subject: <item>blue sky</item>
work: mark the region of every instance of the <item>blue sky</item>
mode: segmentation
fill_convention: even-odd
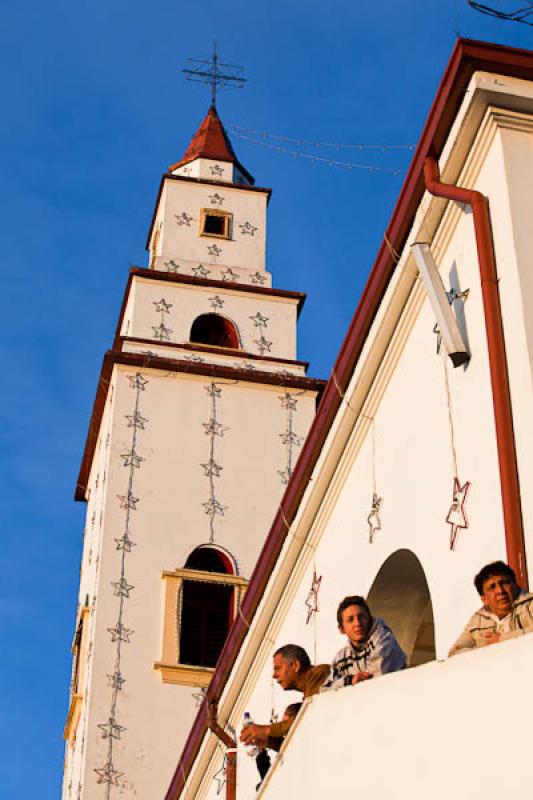
[[[288,137],[344,143],[415,144],[457,34],[524,47],[533,46],[533,28],[480,17],[462,0],[390,0],[380,3],[299,0],[183,2],[123,0],[4,4],[0,21],[0,84],[4,122],[0,131],[4,285],[1,296],[4,331],[1,341],[3,385],[0,401],[1,534],[0,633],[2,640],[0,734],[4,767],[0,789],[0,800],[38,796],[44,800],[59,797],[63,752],[62,731],[66,713],[84,507],[72,498],[103,352],[111,343],[129,265],[146,265],[145,240],[161,173],[181,156],[209,105],[205,88],[185,81],[180,72],[187,56],[208,55],[216,38],[222,57],[245,66],[248,81],[244,90],[222,93],[218,107],[224,122]],[[236,153],[260,184],[274,188],[269,214],[268,258],[275,286],[309,292],[299,329],[299,356],[311,362],[310,375],[327,377],[376,252],[402,180],[385,172],[347,171],[277,153],[232,136]],[[408,150],[388,154],[315,149],[316,154],[405,170],[410,156]]]

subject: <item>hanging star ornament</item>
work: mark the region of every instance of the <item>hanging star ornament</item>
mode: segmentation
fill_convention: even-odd
[[[128,584],[125,578],[121,577],[119,581],[111,582],[111,584],[114,588],[114,592],[115,596],[121,596],[126,598],[130,598],[130,592],[134,589],[133,585]]]
[[[318,600],[318,596],[322,578],[322,576],[317,576],[316,570],[313,570],[312,584],[306,599],[305,604],[308,610],[306,620],[306,624],[310,624],[309,623],[314,614],[318,613],[319,609]]]
[[[145,423],[148,422],[148,419],[143,417],[137,410],[134,414],[130,415],[124,415],[128,421],[128,427],[132,428],[133,427],[145,430]]]
[[[214,419],[212,419],[207,423],[202,423],[206,435],[210,435],[222,437],[224,436],[224,434],[229,428],[223,425]]]
[[[118,670],[111,674],[107,674],[108,682],[108,687],[118,690],[118,691],[122,690],[122,686],[126,681],[122,676],[119,670]]]
[[[174,304],[167,303],[163,297],[160,301],[153,301],[153,304],[155,307],[156,312],[164,314],[168,314],[170,309]]]
[[[111,635],[111,641],[114,642],[118,641],[122,641],[126,643],[130,643],[130,637],[135,631],[126,628],[120,621],[112,628],[106,628]]]
[[[116,550],[123,550],[129,553],[136,544],[129,536],[126,532],[121,538],[115,538],[114,540],[116,543]]]
[[[103,783],[107,783],[114,786],[119,786],[118,779],[124,775],[124,773],[119,771],[115,770],[111,762],[107,762],[104,767],[94,770],[98,776],[97,783],[101,784]]]
[[[192,267],[192,272],[194,276],[194,277],[201,278],[206,278],[210,274],[210,270],[206,269],[202,264],[199,264],[199,265],[193,268]]]
[[[136,506],[139,501],[139,498],[133,496],[132,492],[128,491],[127,495],[117,495],[118,500],[119,498],[121,508],[136,511]]]
[[[126,467],[131,466],[137,469],[139,469],[142,463],[145,459],[138,454],[133,447],[130,451],[124,453],[120,456],[123,460],[123,466]]]
[[[111,738],[120,739],[122,734],[126,729],[125,727],[118,724],[115,719],[111,715],[106,723],[100,724],[99,723],[97,727],[102,731],[102,739]]]
[[[145,386],[149,381],[140,373],[136,373],[133,375],[128,375],[127,378],[130,383],[130,388],[134,388],[143,391],[145,390]]]
[[[229,282],[233,283],[237,281],[239,276],[229,266],[222,274],[222,280],[225,282]]]
[[[225,301],[217,295],[212,296],[214,297],[209,298],[209,303],[214,311],[223,307]]]
[[[225,755],[221,768],[213,775],[213,780],[217,783],[216,794],[219,795],[223,788],[226,783],[227,776],[226,769],[226,764],[227,760]]]
[[[251,282],[254,284],[263,285],[266,281],[267,280],[266,275],[263,274],[258,271],[254,272],[256,273],[252,273],[251,278]]]
[[[468,493],[471,486],[471,482],[467,481],[461,486],[459,479],[455,477],[453,483],[452,503],[446,517],[446,523],[450,525],[450,550],[454,550],[456,545],[458,529],[467,529],[469,525],[465,507]]]
[[[217,257],[222,254],[222,250],[223,249],[219,248],[215,243],[207,248],[208,253],[210,256]]]
[[[223,467],[219,464],[211,457],[208,462],[200,464],[204,470],[205,476],[210,477],[212,476],[217,478],[220,477]]]
[[[369,542],[373,544],[375,533],[381,530],[381,519],[380,512],[383,501],[383,498],[378,496],[376,492],[374,492],[372,498],[372,502],[370,511],[367,517],[367,521],[369,528]]]
[[[267,327],[267,325],[269,318],[263,315],[259,311],[253,316],[249,316],[249,319],[251,319],[256,327]]]
[[[253,236],[258,229],[257,227],[252,225],[250,222],[246,221],[245,223],[239,225],[242,234],[245,235],[247,234]]]
[[[170,273],[175,274],[179,271],[180,267],[180,265],[172,259],[171,259],[167,262],[165,262],[165,266],[167,267],[167,271]]]
[[[288,393],[283,394],[285,395],[278,396],[282,407],[287,410],[293,411],[297,410],[297,406],[298,400],[292,395]]]

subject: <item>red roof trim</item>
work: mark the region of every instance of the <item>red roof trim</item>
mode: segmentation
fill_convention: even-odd
[[[325,390],[316,415],[251,578],[241,609],[242,613],[234,622],[220,656],[205,699],[199,710],[164,800],[177,800],[197,755],[206,731],[207,704],[219,699],[265,589],[286,537],[287,531],[295,516],[312,472],[342,399],[340,393],[345,391],[395,266],[390,250],[384,241],[381,245]],[[439,156],[463,97],[463,93],[473,73],[477,70],[500,73],[533,81],[533,52],[458,38],[442,78],[386,231],[386,236],[398,252],[403,248],[415,214],[424,192],[423,166],[427,155]]]

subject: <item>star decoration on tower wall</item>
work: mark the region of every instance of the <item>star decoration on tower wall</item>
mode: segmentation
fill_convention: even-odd
[[[213,435],[217,436],[222,437],[227,430],[230,430],[224,426],[216,420],[211,419],[208,423],[202,423],[206,435]]]
[[[128,428],[135,427],[139,428],[143,430],[145,429],[145,423],[148,422],[148,419],[143,417],[137,410],[131,415],[125,415],[126,419],[128,419]]]
[[[214,257],[218,257],[222,253],[222,249],[218,247],[215,242],[215,244],[207,247],[208,253],[209,255]]]
[[[152,326],[153,334],[154,338],[160,341],[170,341],[170,334],[174,331],[166,326],[162,321],[158,326]]]
[[[97,727],[102,731],[102,738],[110,738],[121,739],[121,733],[126,730],[126,728],[118,724],[114,718],[110,717],[106,723],[100,724],[99,723]]]
[[[267,280],[266,275],[258,271],[257,271],[251,275],[251,280],[252,284],[254,284],[263,285],[266,281]]]
[[[209,195],[209,198],[211,205],[217,205],[222,206],[224,202],[224,198],[219,194],[216,191],[213,195]]]
[[[118,670],[111,674],[107,674],[108,682],[108,687],[118,690],[122,690],[122,685],[126,682],[119,670]]]
[[[458,530],[463,529],[468,529],[469,525],[465,507],[468,493],[471,486],[471,482],[467,481],[461,486],[459,479],[455,477],[453,482],[452,503],[446,517],[446,521],[450,526],[450,550],[454,550],[456,545]]]
[[[153,304],[155,307],[156,312],[165,314],[169,312],[170,308],[174,305],[166,302],[164,298],[160,298],[162,299],[158,301],[153,301]]]
[[[134,586],[127,583],[127,580],[122,576],[119,581],[112,581],[111,584],[114,588],[114,594],[117,596],[121,596],[129,598],[131,592],[134,588]]]
[[[190,226],[193,219],[193,217],[185,212],[178,215],[174,215],[177,223],[180,226]]]
[[[194,354],[190,355],[185,355],[183,360],[195,363],[202,363],[206,360],[204,358],[198,355]]]
[[[249,235],[254,236],[255,232],[259,229],[257,227],[252,225],[250,222],[246,221],[245,223],[241,224],[239,224],[239,228],[241,229],[241,233],[244,235]]]
[[[315,569],[313,569],[312,584],[306,599],[305,604],[308,610],[306,620],[307,625],[310,621],[314,614],[319,612],[318,596],[322,579],[322,576],[317,576]]]
[[[209,298],[209,303],[215,312],[223,307],[225,301],[217,295],[212,296],[214,297]]]
[[[194,276],[194,277],[201,278],[206,278],[210,274],[210,270],[206,269],[202,264],[199,264],[199,265],[193,268],[192,267],[192,272]]]
[[[222,276],[222,280],[225,282],[229,282],[233,283],[237,281],[239,276],[229,266],[227,269],[223,271]]]
[[[217,463],[212,457],[208,462],[200,464],[204,470],[204,474],[209,477],[209,476],[220,477],[223,467]]]
[[[271,352],[272,342],[267,340],[262,334],[259,339],[252,340],[257,346],[261,356],[266,352]]]
[[[269,318],[263,315],[258,311],[254,316],[250,316],[249,319],[253,321],[256,327],[267,327],[268,322]]]
[[[120,457],[124,460],[123,465],[125,467],[130,466],[130,465],[137,469],[139,469],[142,463],[145,459],[138,454],[132,446],[130,451],[123,453]]]
[[[128,535],[126,532],[122,537],[113,539],[116,543],[116,550],[123,550],[129,553],[136,544]]]
[[[93,770],[98,774],[97,783],[101,784],[106,783],[116,786],[120,786],[119,785],[118,779],[125,774],[114,769],[111,762],[105,764],[103,768]]]
[[[130,388],[139,389],[140,391],[144,391],[146,385],[149,381],[143,377],[141,373],[137,373],[134,375],[128,375],[127,378],[130,384]]]
[[[168,260],[170,261],[165,262],[165,266],[166,266],[168,272],[174,274],[178,273],[180,267],[181,266],[172,259]]]
[[[111,635],[111,642],[121,641],[126,643],[130,643],[130,638],[134,631],[125,627],[122,623],[118,622],[114,627],[106,628]]]
[[[120,507],[123,509],[127,509],[136,510],[136,506],[139,501],[139,498],[133,496],[130,490],[126,495],[116,495],[120,502]]]
[[[383,502],[383,498],[378,496],[376,492],[373,493],[371,508],[367,517],[367,521],[369,528],[369,542],[373,543],[375,533],[381,530],[381,521],[380,510]]]
[[[202,503],[205,512],[208,516],[213,517],[217,515],[224,516],[224,511],[227,510],[227,506],[223,506],[216,498],[212,497],[207,501]]]
[[[211,175],[214,175],[219,176],[223,175],[223,168],[218,164],[209,167]]]

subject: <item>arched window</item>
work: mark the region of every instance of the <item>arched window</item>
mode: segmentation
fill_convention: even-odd
[[[233,323],[221,315],[213,313],[203,314],[196,318],[191,328],[190,337],[191,342],[235,349],[239,348],[239,338],[236,328]]]
[[[206,667],[214,667],[224,644],[233,618],[234,600],[234,586],[225,582],[223,578],[209,580],[208,576],[192,575],[188,578],[184,577],[182,585],[179,660],[181,664]],[[201,547],[192,552],[186,562],[184,570],[196,571],[200,573],[215,573],[219,576],[233,574],[232,564],[229,558],[214,547]]]

